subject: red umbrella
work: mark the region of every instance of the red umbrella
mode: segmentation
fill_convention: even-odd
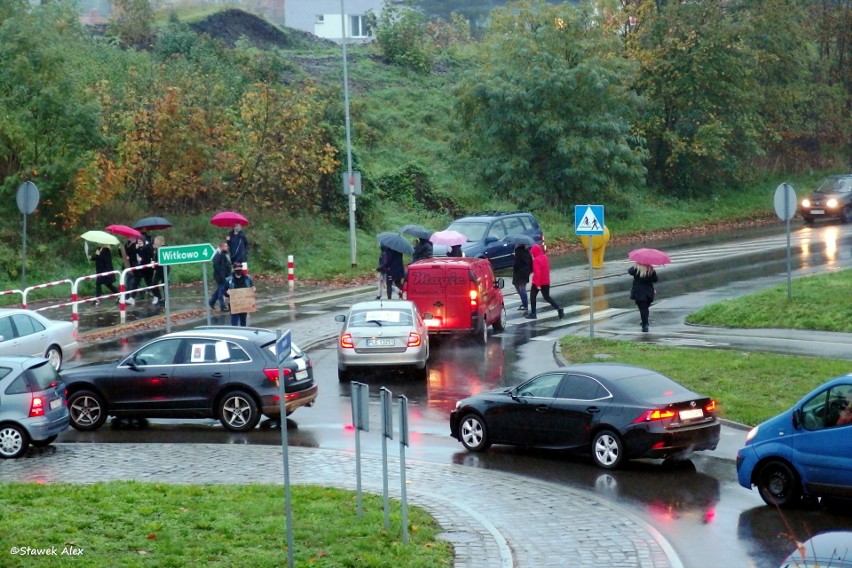
[[[106,231],[114,235],[122,236],[128,238],[139,238],[142,236],[141,232],[129,226],[117,224],[115,225],[110,225],[104,228]]]
[[[234,226],[236,223],[246,227],[250,223],[244,216],[236,212],[228,211],[218,213],[211,218],[210,223],[218,227],[229,228]]]
[[[639,264],[654,266],[659,266],[671,263],[671,259],[668,254],[659,250],[651,248],[641,248],[628,252],[628,258]]]

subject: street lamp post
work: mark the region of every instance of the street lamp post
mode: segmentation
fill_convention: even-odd
[[[344,0],[340,0],[341,16],[341,37],[343,61],[343,83],[345,114],[346,148],[347,156],[347,174],[346,181],[348,189],[347,193],[348,201],[350,240],[351,262],[352,267],[357,266],[356,247],[355,208],[355,187],[352,166],[350,115],[347,58],[346,31],[346,19],[344,5]]]

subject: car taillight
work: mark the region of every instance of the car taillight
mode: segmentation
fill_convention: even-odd
[[[408,340],[407,347],[416,347],[421,345],[422,341],[421,335],[415,332],[410,332]]]
[[[271,369],[264,369],[264,373],[269,381],[270,380],[277,388],[279,385],[278,379],[279,375],[279,371],[276,367]],[[293,374],[292,370],[288,368],[284,368],[282,373],[285,380],[289,376]]]
[[[42,416],[45,414],[43,400],[40,396],[33,396],[31,404],[31,408],[29,413],[29,417],[33,417]]]
[[[672,410],[658,409],[652,409],[644,412],[632,422],[635,424],[643,422],[656,421],[675,417],[676,413]]]
[[[344,333],[340,338],[340,346],[343,348],[354,348],[354,344],[351,333]]]
[[[476,309],[478,304],[478,291],[474,289],[469,290],[470,306],[472,309]]]
[[[707,404],[704,408],[705,413],[714,413],[716,409],[716,402],[715,400],[711,400],[709,404]]]

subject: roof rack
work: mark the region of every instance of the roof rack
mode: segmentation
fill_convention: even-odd
[[[489,211],[485,211],[470,213],[465,216],[500,216],[504,215],[517,214],[528,213],[528,211],[502,211],[493,210]]]

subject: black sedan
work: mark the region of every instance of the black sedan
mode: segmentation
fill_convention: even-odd
[[[693,451],[715,449],[720,439],[720,424],[715,412],[715,401],[691,391],[657,372],[637,366],[614,363],[591,363],[568,366],[536,376],[517,386],[498,391],[482,393],[460,400],[450,415],[451,435],[472,451],[483,451],[493,443],[567,450],[590,455],[596,465],[608,469],[617,468],[624,459],[655,458],[687,459]]]
[[[132,418],[217,418],[227,430],[241,432],[253,429],[263,415],[280,421],[280,403],[279,372],[275,352],[276,334],[265,328],[229,327],[205,327],[165,335],[148,343],[130,355],[114,362],[85,365],[62,371],[61,376],[66,386],[72,427],[78,430],[93,430],[99,428],[109,416]],[[293,345],[289,359],[284,362],[283,376],[285,381],[285,411],[288,416],[299,407],[313,405],[318,390],[313,378],[313,366],[307,355]]]

